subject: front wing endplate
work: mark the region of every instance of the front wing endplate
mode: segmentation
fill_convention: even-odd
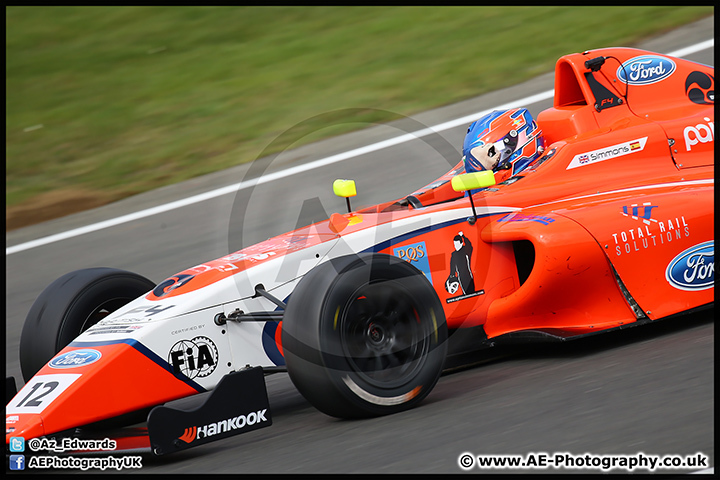
[[[222,378],[205,402],[195,410],[185,411],[165,406],[155,407],[148,416],[147,425],[152,450],[155,455],[163,455],[268,426],[272,423],[262,367],[255,367],[228,374]]]

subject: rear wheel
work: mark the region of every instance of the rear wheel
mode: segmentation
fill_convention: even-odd
[[[21,371],[26,382],[57,353],[83,332],[109,314],[143,294],[153,289],[155,284],[146,278],[134,273],[116,269],[100,267],[78,270],[64,275],[53,282],[41,293],[32,306],[27,316],[21,335],[19,350]]]
[[[291,296],[283,318],[282,344],[289,375],[300,392],[318,409],[329,415],[346,418],[368,417],[398,412],[415,406],[430,392],[439,378],[446,352],[447,329],[441,304],[431,285],[422,273],[407,262],[390,255],[366,254],[337,258],[320,265],[311,271],[301,280]]]

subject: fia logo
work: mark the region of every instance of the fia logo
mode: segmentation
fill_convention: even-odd
[[[168,356],[168,362],[173,368],[175,374],[181,373],[190,379],[206,377],[213,373],[217,365],[218,359],[218,353],[217,348],[211,339],[203,336],[199,336],[189,340],[183,340],[179,341],[172,346]]]

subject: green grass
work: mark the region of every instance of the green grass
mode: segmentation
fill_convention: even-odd
[[[629,45],[645,37],[712,14],[712,6],[706,7],[116,7],[6,7],[6,205],[21,205],[37,195],[56,190],[92,192],[104,198],[115,199],[253,160],[283,131],[313,116],[345,109],[358,109],[353,117],[335,116],[347,125],[314,133],[325,125],[310,121],[305,127],[308,140],[393,119],[373,108],[406,115],[472,97],[552,70],[556,59],[563,54],[607,46]]]

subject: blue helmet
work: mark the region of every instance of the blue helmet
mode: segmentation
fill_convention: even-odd
[[[469,127],[463,143],[463,157],[466,173],[487,170],[493,170],[512,169],[512,174],[518,173],[541,155],[545,147],[542,132],[526,108],[518,108],[510,110],[494,111],[472,123]]]

